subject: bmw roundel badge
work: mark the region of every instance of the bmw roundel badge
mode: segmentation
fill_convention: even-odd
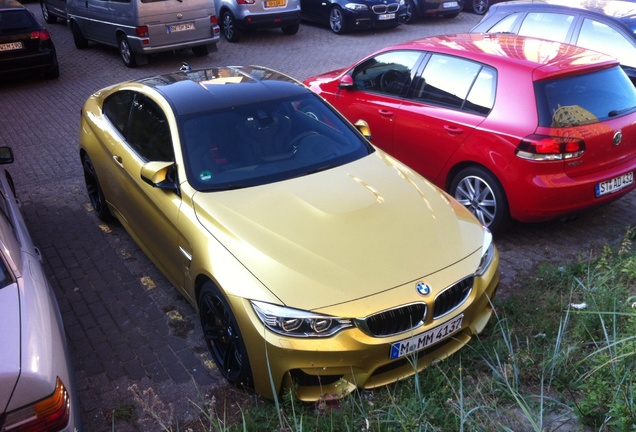
[[[418,282],[416,285],[416,289],[419,294],[423,295],[427,295],[431,293],[431,287],[427,284],[424,282]]]

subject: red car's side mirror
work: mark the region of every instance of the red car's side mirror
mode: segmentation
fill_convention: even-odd
[[[354,84],[353,78],[349,75],[344,75],[346,76],[343,76],[338,85],[338,88],[344,89],[348,89],[353,88]]]

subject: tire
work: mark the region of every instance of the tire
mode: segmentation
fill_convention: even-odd
[[[71,24],[71,30],[74,42],[77,49],[83,49],[88,48],[89,43],[87,39],[83,35],[77,23],[73,21]]]
[[[413,24],[419,18],[415,4],[413,0],[406,0],[407,17],[404,23],[407,24]]]
[[[128,68],[133,68],[137,66],[137,60],[135,54],[131,48],[126,36],[121,34],[118,38],[118,45],[121,58],[125,66],[130,67]]]
[[[240,40],[241,34],[240,30],[238,29],[236,21],[232,13],[228,10],[223,12],[221,19],[221,29],[223,34],[225,38],[228,42],[237,42]]]
[[[490,4],[490,0],[469,0],[468,3],[469,7],[475,14],[479,15],[483,15],[488,11]]]
[[[191,48],[195,56],[200,57],[206,56],[209,54],[209,50],[207,45],[202,45],[200,46],[196,46]]]
[[[487,227],[493,232],[503,232],[510,222],[509,209],[506,196],[502,186],[495,176],[487,170],[478,166],[474,166],[463,169],[454,177],[450,187],[450,194],[469,210],[482,224]]]
[[[281,28],[282,32],[286,35],[295,35],[299,31],[300,25],[301,24],[296,24],[287,26]]]
[[[100,220],[104,222],[109,222],[113,220],[113,217],[109,209],[92,162],[88,156],[85,153],[82,157],[82,164],[84,173],[84,177],[88,196],[92,207]]]
[[[46,4],[44,0],[41,0],[40,3],[43,17],[46,23],[50,24],[54,24],[58,21],[57,17],[51,14],[50,13]]]
[[[346,25],[347,25],[345,17],[343,11],[339,6],[336,5],[332,7],[329,16],[329,25],[332,31],[336,34],[340,35],[345,34],[347,30]]]
[[[227,381],[234,385],[241,387],[251,388],[253,380],[247,352],[237,321],[225,297],[212,282],[208,281],[203,286],[199,294],[198,301],[199,312],[205,341],[216,365]]]

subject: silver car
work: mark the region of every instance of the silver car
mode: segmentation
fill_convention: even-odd
[[[299,30],[301,18],[301,9],[300,0],[214,0],[217,13],[220,18],[220,26],[225,39],[230,42],[238,42],[244,30],[249,30],[275,28],[280,28],[285,35],[295,35]]]
[[[80,431],[79,409],[73,374],[60,312],[55,297],[42,268],[40,252],[33,244],[20,211],[11,178],[5,169],[0,174],[0,382],[0,431]],[[0,147],[0,164],[13,163],[13,154],[10,147]]]

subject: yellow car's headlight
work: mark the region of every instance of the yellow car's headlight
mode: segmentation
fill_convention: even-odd
[[[332,316],[317,314],[306,311],[255,301],[251,301],[252,305],[262,323],[270,330],[282,335],[294,337],[328,337],[343,329],[353,325],[351,320]]]
[[[495,250],[492,233],[486,227],[484,234],[482,249],[482,254],[481,258],[480,263],[475,273],[476,276],[481,276],[487,269],[490,265],[493,259],[495,254]]]

